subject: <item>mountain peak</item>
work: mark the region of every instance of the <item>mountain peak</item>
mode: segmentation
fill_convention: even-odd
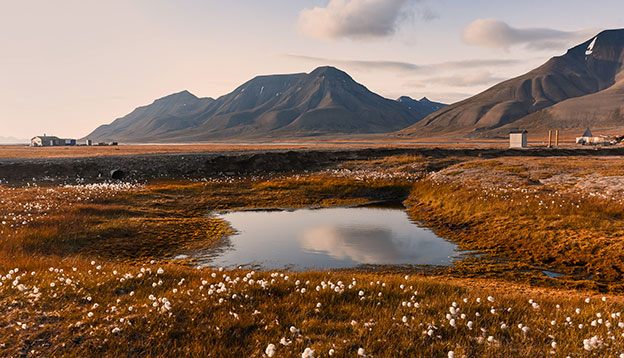
[[[195,95],[191,93],[187,90],[183,90],[183,91],[171,94],[161,98],[157,99],[154,103],[159,102],[183,102],[194,101],[198,99]]]
[[[323,66],[317,68],[308,75],[311,77],[319,77],[332,78],[345,79],[352,80],[352,78],[345,72],[334,67],[330,66]]]
[[[324,66],[307,73],[257,76],[241,85],[233,91],[214,100],[199,99],[186,90],[158,99],[154,104],[142,107],[108,125],[97,128],[88,138],[99,141],[150,142],[180,142],[231,139],[288,138],[310,136],[367,133],[386,133],[402,129],[413,124],[439,108],[416,101],[414,105],[390,100],[371,92],[344,72],[334,67]]]

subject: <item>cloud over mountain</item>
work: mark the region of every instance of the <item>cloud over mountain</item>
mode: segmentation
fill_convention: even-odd
[[[315,7],[311,9],[305,9],[300,13],[297,25],[300,31],[307,36],[327,40],[336,40],[346,38],[358,40],[363,40],[387,37],[395,33],[402,20],[411,16],[411,11],[408,5],[418,0],[330,0],[326,7]]]
[[[515,28],[499,20],[489,18],[487,19],[478,19],[468,24],[462,31],[462,40],[467,44],[490,48],[508,49],[513,46],[518,45],[525,45],[526,47],[538,50],[567,48],[566,47],[591,35],[594,31],[590,31],[586,30],[569,32],[546,28]]]
[[[418,73],[426,73],[430,74],[437,71],[462,70],[479,68],[484,67],[490,68],[495,67],[502,67],[514,65],[523,62],[519,60],[509,59],[472,59],[424,64],[417,64],[409,62],[395,61],[365,60],[348,60],[300,55],[284,54],[284,57],[305,61],[321,65],[331,64],[331,65],[348,67],[354,69],[366,71],[373,70],[380,70],[403,73],[411,72]]]

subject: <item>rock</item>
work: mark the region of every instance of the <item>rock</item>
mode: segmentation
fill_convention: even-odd
[[[110,173],[111,178],[119,180],[123,179],[123,178],[125,175],[124,171],[123,171],[119,169],[112,169]]]

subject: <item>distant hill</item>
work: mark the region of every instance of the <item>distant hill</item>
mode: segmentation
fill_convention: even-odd
[[[96,141],[144,142],[183,142],[230,139],[272,139],[358,133],[387,133],[405,128],[417,122],[444,105],[423,99],[419,101],[404,96],[398,101],[381,97],[355,81],[347,73],[332,67],[321,67],[308,74],[303,73],[283,75],[258,76],[240,86],[232,92],[215,100],[210,98],[198,98],[187,91],[180,92],[157,100],[150,105],[138,108],[131,113],[107,125],[100,126],[87,137]]]
[[[12,137],[6,137],[0,136],[0,144],[25,144],[30,143],[30,140],[28,139]]]
[[[447,106],[446,104],[431,101],[425,97],[419,100],[413,99],[407,96],[402,96],[397,99],[398,102],[403,105],[409,109],[417,112],[424,117],[441,109]]]
[[[418,137],[427,135],[468,137],[473,138],[503,137],[512,129],[520,128],[535,132],[544,131],[548,129],[578,129],[582,131],[587,127],[624,127],[624,29],[604,31],[583,43],[568,50],[566,54],[552,58],[541,66],[521,76],[502,82],[483,92],[467,99],[444,108],[412,126],[398,133],[401,135]]]

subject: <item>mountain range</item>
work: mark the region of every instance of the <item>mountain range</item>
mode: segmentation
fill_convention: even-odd
[[[187,142],[211,140],[297,138],[315,136],[344,134],[387,133],[408,127],[446,105],[426,99],[416,100],[406,97],[393,100],[379,96],[355,81],[346,73],[333,67],[320,67],[308,74],[304,73],[281,75],[258,76],[240,86],[230,93],[216,99],[208,98],[199,98],[187,91],[183,91],[158,99],[149,105],[141,107],[107,125],[100,126],[86,137],[95,141],[146,142]]]
[[[498,84],[474,96],[448,106],[427,99],[415,100],[405,96],[395,100],[381,97],[355,81],[346,73],[333,67],[320,67],[310,73],[259,76],[245,83],[230,93],[215,99],[197,97],[185,91],[162,98],[147,106],[137,108],[131,113],[93,131],[88,137],[97,141],[146,142],[183,142],[217,140],[260,140],[395,132],[399,137],[446,137],[476,139],[507,137],[509,130],[526,129],[535,134],[552,129],[584,131],[587,127],[609,129],[624,127],[624,29],[604,31],[525,74]]]
[[[609,128],[624,126],[624,29],[603,31],[593,38],[568,50],[564,55],[552,58],[541,66],[525,74],[498,84],[483,92],[433,113],[423,120],[400,132],[400,135],[417,137],[433,135],[479,138],[505,137],[511,129],[526,129],[533,132],[539,132],[551,129],[573,129],[581,131],[588,127]]]
[[[0,144],[20,144],[29,143],[30,141],[31,140],[12,137],[6,137],[0,136]]]

